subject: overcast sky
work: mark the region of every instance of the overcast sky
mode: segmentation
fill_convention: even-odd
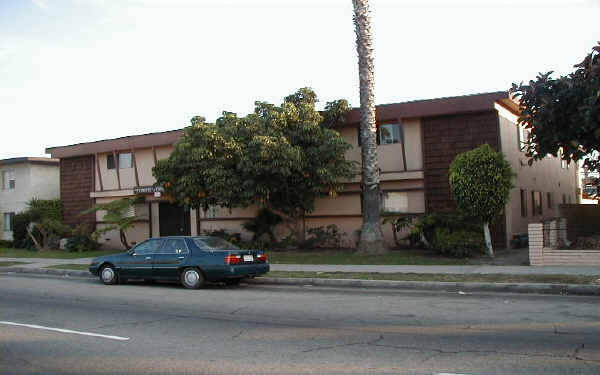
[[[225,109],[243,115],[252,111],[255,99],[279,104],[282,98],[301,87],[312,86],[323,103],[345,97],[354,106],[358,105],[358,74],[351,0],[262,0],[0,0],[0,159],[23,156],[41,156],[47,147],[181,128],[188,125],[191,117],[201,115],[213,122]],[[513,82],[532,80],[537,73],[552,70],[564,75],[589,52],[600,36],[600,0],[580,1],[541,1],[513,0],[495,1],[371,0],[375,63],[375,91],[377,104],[504,90]]]

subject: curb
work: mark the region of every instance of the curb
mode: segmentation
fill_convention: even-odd
[[[600,296],[600,285],[562,284],[527,283],[516,284],[514,283],[484,283],[478,282],[466,283],[444,282],[400,281],[345,279],[294,278],[280,278],[260,277],[258,278],[246,280],[247,283],[253,284],[276,285],[315,286],[340,287],[369,288],[384,289],[440,291],[457,293],[460,292],[488,292],[511,293],[529,293],[563,295],[575,295]]]
[[[354,279],[330,279],[308,278],[283,278],[260,277],[244,281],[250,284],[263,285],[317,286],[352,288],[388,289],[401,290],[419,290],[451,292],[455,293],[464,292],[481,292],[550,294],[555,295],[573,295],[600,296],[600,285],[562,284],[530,283],[485,283],[475,282],[469,283],[405,281],[366,280]],[[0,273],[17,273],[51,275],[71,277],[97,278],[86,271],[67,270],[44,268],[10,267],[0,267]]]

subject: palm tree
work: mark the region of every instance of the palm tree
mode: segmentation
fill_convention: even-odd
[[[376,131],[374,94],[374,67],[373,63],[369,8],[368,0],[353,0],[355,29],[357,38],[356,42],[359,62],[360,98],[360,133],[362,148],[362,182],[361,186],[363,205],[363,223],[358,248],[361,252],[382,252],[386,250],[383,240],[383,235],[380,220],[380,205],[379,172],[377,158]]]

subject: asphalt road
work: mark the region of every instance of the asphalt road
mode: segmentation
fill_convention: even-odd
[[[213,286],[199,290],[186,290],[177,285],[143,283],[113,286],[105,286],[90,280],[0,274],[0,375],[34,374],[279,374],[436,374],[441,373],[478,374],[600,374],[600,297],[584,297],[492,294],[460,294],[304,287],[273,287],[250,285],[235,287]],[[47,329],[72,330],[66,332]]]

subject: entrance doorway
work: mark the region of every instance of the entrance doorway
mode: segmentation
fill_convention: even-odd
[[[190,210],[183,207],[165,202],[161,202],[159,205],[159,228],[160,236],[172,236],[181,235],[188,236],[191,234],[190,217]]]

